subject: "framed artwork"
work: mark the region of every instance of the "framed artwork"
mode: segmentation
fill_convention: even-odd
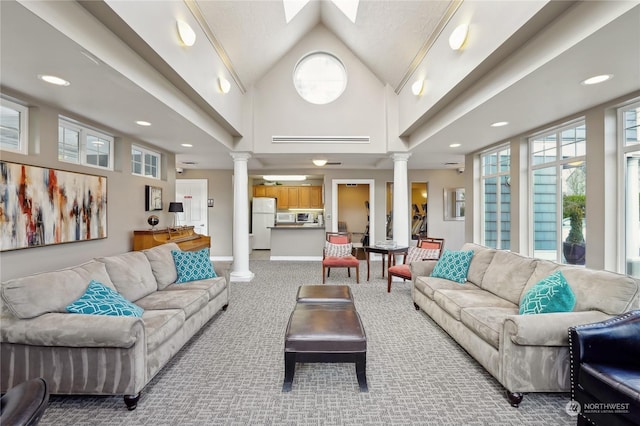
[[[65,243],[107,238],[107,181],[106,177],[0,161],[0,251],[5,251]]]
[[[162,210],[162,188],[153,186],[145,185],[145,211],[153,211]]]

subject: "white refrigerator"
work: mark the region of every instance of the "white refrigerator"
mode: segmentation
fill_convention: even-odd
[[[252,209],[252,223],[253,245],[253,249],[270,249],[270,243],[271,227],[273,227],[275,223],[276,211],[276,198],[260,198],[253,198]]]

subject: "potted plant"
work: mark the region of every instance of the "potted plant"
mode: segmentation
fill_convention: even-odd
[[[565,216],[569,218],[570,224],[570,230],[566,239],[563,243],[563,254],[568,264],[585,265],[586,245],[583,233],[583,223],[585,208],[585,195],[572,195],[564,197],[564,205],[563,209]]]

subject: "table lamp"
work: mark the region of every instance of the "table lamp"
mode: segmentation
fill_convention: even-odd
[[[173,228],[177,227],[178,219],[178,213],[184,212],[183,207],[183,203],[181,202],[170,202],[169,204],[168,211],[174,213],[174,219]]]

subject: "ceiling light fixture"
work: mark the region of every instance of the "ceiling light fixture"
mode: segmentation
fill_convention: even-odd
[[[187,148],[193,147],[193,145],[188,143],[182,143],[181,146],[184,147],[189,147]]]
[[[462,24],[455,28],[451,34],[449,38],[449,45],[451,49],[456,51],[461,49],[465,43],[468,35],[468,30],[469,28],[467,24]]]
[[[137,124],[141,126],[151,126],[151,123],[146,121],[139,120],[135,122]]]
[[[492,127],[500,127],[505,126],[509,124],[509,122],[505,121],[498,121],[500,122],[495,122],[490,125]]]
[[[264,174],[263,179],[269,181],[302,181],[306,180],[306,176],[304,175],[265,175]]]
[[[449,145],[449,147],[454,148],[460,147],[462,145],[459,143],[453,143]]]
[[[69,86],[70,82],[59,77],[51,75],[38,75],[38,78],[46,82],[54,85],[63,86]]]
[[[223,77],[218,77],[218,87],[221,93],[225,93],[223,94],[229,93],[231,86],[230,82],[225,78]]]
[[[327,160],[325,159],[316,159],[312,160],[313,164],[319,167],[321,167],[327,164]]]
[[[181,20],[177,20],[177,29],[180,39],[184,45],[189,47],[195,45],[196,37],[195,33],[189,24]]]
[[[411,87],[412,93],[416,96],[421,96],[423,92],[424,88],[424,81],[423,79],[419,79],[413,83]]]
[[[610,74],[602,74],[604,75],[600,75],[589,78],[581,82],[581,84],[586,85],[592,85],[601,83],[609,80],[614,76]]]

